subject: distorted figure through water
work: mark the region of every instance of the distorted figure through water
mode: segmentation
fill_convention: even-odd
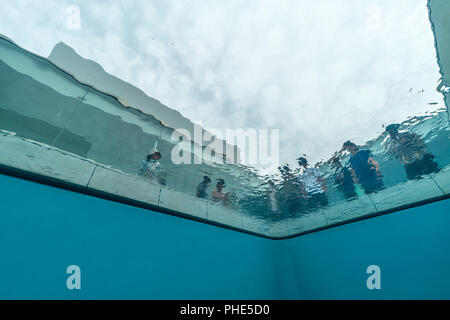
[[[270,203],[270,207],[273,213],[278,213],[279,211],[277,195],[278,192],[277,187],[273,180],[268,180],[268,183],[270,187],[270,191],[268,197]]]
[[[328,203],[328,199],[326,193],[327,189],[325,179],[322,178],[318,169],[314,167],[309,167],[306,157],[301,157],[297,159],[301,170],[300,174],[297,177],[302,187],[303,196],[306,200],[306,203],[309,208],[316,208],[326,206]]]
[[[211,182],[211,180],[208,176],[204,176],[204,178],[202,182],[197,186],[196,191],[196,195],[198,198],[202,198],[204,199],[208,198],[207,188]]]
[[[166,183],[164,174],[165,174],[164,168],[160,165],[160,160],[162,157],[161,153],[154,147],[146,157],[146,159],[141,162],[139,173],[150,180],[156,179],[160,184],[165,185]]]
[[[398,130],[400,126],[399,124],[392,124],[386,127],[386,131],[389,135],[391,139],[389,146],[388,152],[400,161],[403,165],[408,179],[412,180],[418,178],[422,175],[439,172],[438,165],[434,160],[435,156],[431,153],[427,151],[426,145],[422,138],[418,134],[407,131],[399,132]]]
[[[216,187],[213,192],[212,194],[212,198],[214,202],[218,202],[222,203],[222,205],[228,206],[229,204],[229,193],[224,190],[225,186],[225,181],[222,179],[217,179],[217,182]]]
[[[351,170],[347,166],[343,166],[339,158],[336,156],[331,159],[331,165],[335,168],[334,177],[334,181],[337,188],[344,196],[347,200],[351,200],[357,198],[357,193],[356,193],[354,181]]]
[[[350,141],[346,141],[343,145],[343,149],[347,151],[351,154],[349,161],[353,178],[356,184],[360,184],[363,188],[366,194],[370,194],[383,188],[384,186],[380,169],[378,162],[374,160],[370,150],[362,150],[355,144]]]
[[[303,195],[302,187],[299,181],[295,176],[288,165],[279,168],[280,173],[282,178],[281,187],[280,206],[280,210],[285,213],[292,216],[306,211],[306,207],[305,202]]]

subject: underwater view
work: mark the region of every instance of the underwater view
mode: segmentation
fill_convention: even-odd
[[[399,300],[401,312],[414,312],[430,300],[450,299],[450,23],[450,0],[228,0],[142,0],[120,1],[58,0],[0,2],[0,300],[78,300],[69,313],[85,313],[79,302],[101,299],[101,314],[123,308],[127,318],[141,306],[145,315],[173,319],[286,318],[303,315],[310,303],[314,313],[319,309],[315,300],[332,305],[319,311],[355,313],[356,308],[345,309],[348,300],[358,300],[371,315],[384,309],[368,300]],[[12,302],[13,313],[29,310],[36,316],[38,304],[22,309]]]
[[[285,119],[286,127],[271,126],[272,132],[270,149],[272,162],[261,165],[247,160],[260,151],[252,147],[253,131],[241,130],[231,139],[182,115],[177,109],[166,106],[137,87],[108,73],[99,65],[103,62],[85,59],[73,48],[62,42],[57,43],[47,58],[24,48],[6,35],[0,37],[0,161],[2,170],[16,170],[73,186],[81,186],[84,191],[92,190],[151,208],[163,208],[165,212],[270,238],[290,237],[385,213],[416,204],[446,198],[450,193],[450,137],[448,100],[450,94],[449,59],[439,52],[448,50],[448,40],[442,40],[431,20],[441,18],[439,12],[422,1],[414,12],[419,22],[418,29],[405,42],[412,41],[423,34],[429,46],[426,50],[413,46],[406,51],[410,56],[393,55],[398,61],[411,59],[411,65],[419,68],[397,78],[396,74],[367,69],[378,79],[353,92],[350,79],[347,85],[349,89],[341,88],[352,102],[373,110],[366,118],[363,111],[350,108],[345,114],[338,109],[317,106],[318,119],[307,113],[288,115],[281,106],[279,113],[262,108],[251,111],[256,114],[269,112],[271,117],[297,118],[297,129]],[[381,102],[377,100],[378,85],[387,97]],[[309,105],[300,107],[314,111],[314,100]],[[334,67],[349,68],[337,61]],[[238,113],[237,109],[230,109],[230,117]],[[332,86],[324,78],[321,86]],[[370,52],[364,64],[370,65]],[[397,52],[394,45],[385,49]],[[420,58],[430,62],[421,65]],[[93,50],[102,51],[102,47],[96,46]],[[316,81],[311,74],[307,80]]]

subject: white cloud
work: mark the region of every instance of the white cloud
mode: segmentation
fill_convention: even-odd
[[[438,108],[443,106],[442,97],[435,90],[439,75],[425,0],[379,0],[368,2],[357,0],[278,1],[270,0],[232,1],[150,1],[146,0],[109,2],[48,0],[44,2],[21,1],[3,3],[0,15],[0,31],[26,48],[46,56],[58,41],[65,41],[81,54],[102,64],[107,71],[135,85],[192,120],[200,120],[208,128],[280,128],[281,160],[292,163],[296,156],[305,153],[314,161],[328,156],[349,138],[360,144],[378,134],[385,123],[401,121],[412,115],[424,113],[429,107],[427,102],[439,102]],[[69,5],[81,6],[82,30],[69,30],[65,25],[65,8]]]

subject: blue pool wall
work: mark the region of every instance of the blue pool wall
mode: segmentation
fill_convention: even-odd
[[[281,241],[278,250],[280,264],[279,271],[283,287],[281,298],[332,299],[450,299],[450,236],[449,232],[450,220],[450,199],[442,201],[334,228],[292,239]],[[366,282],[370,274],[366,274],[367,266],[378,265],[381,271],[381,290],[368,290]]]
[[[0,298],[109,299],[211,299],[228,297],[268,299],[277,298],[273,290],[273,248],[275,243],[229,230],[96,198],[11,177],[0,175],[0,189],[2,193],[0,224],[0,249],[2,260],[0,267]],[[66,267],[73,264],[81,267],[81,291],[66,289]]]
[[[0,299],[298,299],[450,299],[450,232],[449,200],[442,201],[286,240],[270,240],[125,205],[0,174],[0,187],[2,198],[0,205]],[[66,286],[66,267],[74,264],[81,267],[81,290],[68,290]],[[366,286],[366,267],[377,264],[381,269],[381,290],[368,290]]]

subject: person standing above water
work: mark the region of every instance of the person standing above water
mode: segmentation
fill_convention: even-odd
[[[268,180],[268,183],[270,187],[270,191],[269,196],[270,205],[272,212],[278,213],[277,189],[276,185],[273,180]]]
[[[224,191],[225,185],[225,181],[222,179],[217,179],[218,183],[217,181],[216,187],[214,190],[212,194],[212,198],[214,202],[222,202],[223,205],[228,205],[229,203],[229,195],[228,193]]]
[[[350,141],[346,141],[343,145],[343,149],[347,151],[351,154],[349,162],[352,169],[352,175],[355,183],[359,183],[363,187],[366,194],[372,193],[382,188],[383,188],[382,174],[380,170],[378,162],[374,160],[371,154],[371,150],[360,150],[358,146]]]
[[[439,171],[437,163],[433,161],[435,157],[432,153],[427,152],[425,143],[421,137],[415,133],[412,133],[408,131],[403,132],[399,132],[398,129],[401,125],[397,124],[391,124],[386,127],[386,131],[389,135],[391,139],[391,142],[389,146],[389,152],[395,156],[403,165],[408,179],[412,180],[418,178],[422,175],[427,174],[434,173]]]
[[[196,192],[196,196],[199,198],[207,198],[208,196],[207,191],[206,191],[209,185],[210,182],[211,184],[211,180],[208,176],[204,176],[204,178],[202,182],[197,186]]]
[[[308,202],[308,206],[311,208],[322,207],[328,205],[328,199],[326,195],[326,189],[325,180],[321,177],[318,169],[314,168],[308,167],[308,163],[305,157],[301,157],[297,159],[298,163],[302,170],[299,176],[297,177],[303,188],[304,195]]]
[[[141,162],[139,173],[143,176],[147,177],[151,180],[156,178],[160,184],[165,185],[164,171],[159,161],[162,156],[160,152],[159,153],[155,146],[146,157],[146,159]]]
[[[331,165],[336,169],[334,176],[336,185],[339,191],[341,191],[346,199],[351,200],[358,196],[357,195],[352,174],[347,166],[342,166],[340,159],[336,156],[331,159]]]

